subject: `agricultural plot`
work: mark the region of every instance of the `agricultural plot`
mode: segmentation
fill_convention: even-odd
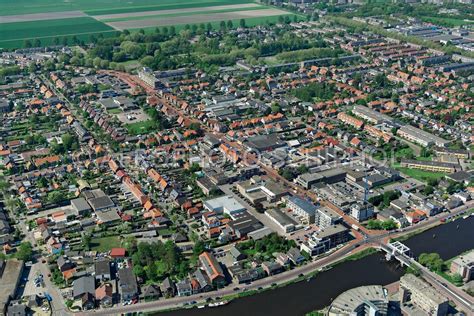
[[[156,17],[148,19],[138,20],[129,20],[106,23],[110,26],[117,30],[145,28],[160,26],[166,26],[188,24],[197,24],[211,22],[242,19],[277,16],[285,14],[286,12],[276,9],[263,9],[259,10],[250,10],[215,13],[197,14],[183,15],[168,17]]]
[[[0,0],[2,11],[0,18],[0,48],[16,48],[25,47],[28,41],[34,45],[46,45],[71,43],[73,39],[86,42],[100,34],[107,38],[122,30],[153,29],[157,27],[175,26],[178,31],[186,25],[209,23],[215,28],[221,21],[229,21],[237,22],[241,19],[245,19],[247,25],[251,26],[268,22],[276,22],[279,16],[294,15],[285,11],[258,4],[251,0],[20,0],[13,2],[9,0]]]
[[[250,3],[254,0],[14,0],[0,0],[0,8],[2,8],[1,14],[5,16],[12,15],[17,15],[54,12],[69,11],[84,11],[88,15],[111,14],[115,13],[138,12],[153,10],[180,9],[185,8],[201,7],[236,4]]]
[[[74,36],[95,34],[105,32],[115,32],[113,28],[90,17],[78,17],[80,18],[59,19],[23,22],[5,23],[0,24],[0,47],[13,47],[20,45],[26,40],[38,39],[45,42],[50,42],[53,38],[61,36]]]
[[[179,15],[184,15],[200,13],[205,13],[219,11],[236,11],[249,10],[253,8],[260,9],[265,7],[254,3],[248,3],[250,4],[227,5],[192,8],[173,9],[167,10],[157,10],[137,12],[121,13],[114,14],[98,15],[93,17],[101,21],[111,21],[109,22],[137,19],[141,19],[151,17]]]

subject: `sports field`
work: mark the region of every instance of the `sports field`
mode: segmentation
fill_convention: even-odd
[[[178,31],[185,25],[208,23],[215,27],[216,23],[229,20],[236,22],[244,18],[249,26],[269,22],[275,22],[280,15],[293,15],[281,10],[259,4],[251,0],[15,0],[0,0],[0,48],[19,48],[24,46],[27,40],[39,44],[34,40],[39,39],[41,45],[48,45],[59,39],[62,44],[66,37],[70,44],[73,37],[87,42],[92,35],[97,36],[101,33],[104,37],[113,36],[117,31],[155,28],[174,25]]]

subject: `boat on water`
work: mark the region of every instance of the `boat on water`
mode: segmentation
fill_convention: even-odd
[[[207,306],[211,307],[218,307],[226,305],[230,302],[229,301],[225,301],[227,300],[223,301],[211,303]]]
[[[197,308],[200,309],[204,308],[207,306],[205,305],[198,305]]]

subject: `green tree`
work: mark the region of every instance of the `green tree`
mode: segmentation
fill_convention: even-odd
[[[52,191],[48,193],[47,198],[47,202],[51,204],[57,204],[63,201],[64,201],[65,198],[63,193],[59,191]]]
[[[439,254],[435,253],[423,253],[419,256],[418,260],[420,264],[435,272],[441,272],[444,270],[445,266],[444,262],[441,258]]]
[[[419,267],[413,264],[410,264],[409,268],[408,266],[406,272],[407,273],[408,273],[412,274],[416,276],[420,276],[421,275],[421,271]]]
[[[30,242],[22,242],[18,248],[18,249],[15,255],[17,259],[25,261],[29,261],[32,259],[33,251],[32,246]]]
[[[425,195],[429,195],[433,194],[434,190],[434,188],[432,186],[428,185],[424,188],[423,192]]]
[[[32,43],[31,40],[25,40],[23,44],[23,47],[26,48],[30,48],[32,47]]]
[[[226,30],[226,25],[225,21],[221,21],[220,24],[220,31],[222,32]]]
[[[89,250],[91,249],[91,245],[92,239],[91,235],[88,233],[84,233],[81,238],[81,244],[84,249]]]

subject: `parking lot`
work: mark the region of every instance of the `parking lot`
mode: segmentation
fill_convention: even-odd
[[[24,290],[24,295],[26,296],[37,295],[42,296],[44,293],[44,282],[43,282],[41,277],[38,277],[43,274],[41,274],[40,267],[38,266],[42,263],[37,263],[33,264],[30,269],[28,274],[24,277],[23,281],[27,281],[26,282]],[[44,277],[42,278],[46,277],[48,276],[42,276]]]

